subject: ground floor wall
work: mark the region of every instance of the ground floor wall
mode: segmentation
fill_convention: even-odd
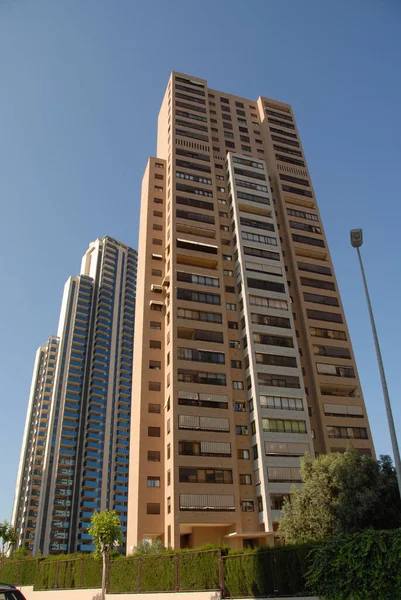
[[[34,591],[32,586],[20,587],[27,600],[101,600],[101,589],[69,590]],[[212,591],[205,592],[155,593],[133,594],[106,594],[106,600],[161,600],[161,598],[172,600],[221,600],[221,596],[220,592]],[[320,600],[316,597],[298,598],[286,598],[286,600]],[[268,600],[268,598],[258,598],[258,600]],[[249,598],[245,598],[240,600],[250,600]]]

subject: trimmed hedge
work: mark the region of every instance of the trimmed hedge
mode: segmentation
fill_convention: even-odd
[[[177,555],[179,562],[178,568],[179,578],[179,589],[183,591],[217,590],[219,586],[220,551],[203,551],[201,552],[184,552]]]
[[[102,575],[102,561],[90,557],[89,558],[66,560],[43,560],[38,563],[38,568],[36,580],[34,586],[34,590],[64,589],[85,588],[97,588],[101,587]]]
[[[10,559],[4,559],[0,565],[0,581],[7,582],[15,582],[16,585],[32,585],[34,584],[38,566],[38,559],[29,559],[20,560]]]
[[[139,589],[139,574],[140,558],[127,558],[121,558],[110,562],[110,580],[109,589],[110,593],[120,593],[137,592]]]

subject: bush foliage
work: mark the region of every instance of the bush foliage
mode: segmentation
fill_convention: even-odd
[[[390,531],[380,531],[368,530],[361,533],[330,540],[317,546],[311,553],[311,565],[307,574],[308,583],[314,592],[328,600],[393,600],[401,598],[401,529]]]

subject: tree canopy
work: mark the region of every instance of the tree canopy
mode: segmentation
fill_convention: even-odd
[[[285,501],[282,516],[279,523],[279,532],[285,539],[287,543],[304,543],[323,540],[339,534],[357,532],[367,528],[382,529],[390,529],[401,527],[401,504],[395,471],[390,456],[381,456],[378,462],[351,447],[344,453],[337,453],[322,455],[315,459],[306,454],[301,460],[301,470],[304,484],[298,489],[294,488],[289,499]]]
[[[88,529],[88,532],[93,538],[95,546],[95,554],[100,555],[105,554],[109,554],[111,550],[120,544],[121,540],[121,523],[116,511],[101,511],[93,514],[91,518],[91,525]]]
[[[1,542],[0,553],[1,557],[4,557],[10,551],[12,546],[17,542],[17,536],[15,531],[13,527],[5,520],[4,522],[0,523],[0,544]]]

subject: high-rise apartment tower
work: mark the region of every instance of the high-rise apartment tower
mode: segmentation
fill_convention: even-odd
[[[206,80],[173,72],[170,77],[158,120],[157,158],[150,158],[143,178],[139,242],[137,316],[134,346],[135,385],[133,389],[127,551],[143,539],[160,537],[166,545],[195,547],[207,542],[223,542],[235,547],[273,542],[282,504],[292,485],[301,483],[298,458],[306,452],[313,454],[343,451],[350,442],[363,453],[373,454],[373,444],[341,300],[302,146],[291,105],[260,96],[256,102],[208,88]]]
[[[42,554],[93,550],[92,540],[87,532],[91,515],[97,510],[116,509],[122,522],[124,534],[124,551],[127,513],[129,440],[137,255],[135,250],[109,237],[92,242],[82,260],[81,275],[70,277],[65,285],[57,337],[50,337],[46,345],[37,351],[29,402],[12,521],[18,533],[18,547],[25,546],[35,554]]]

